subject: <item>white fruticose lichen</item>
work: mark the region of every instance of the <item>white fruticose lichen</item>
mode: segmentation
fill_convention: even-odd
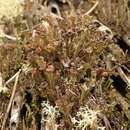
[[[83,106],[85,107],[80,107],[79,111],[77,112],[76,117],[71,118],[72,123],[73,123],[76,130],[85,130],[89,127],[92,128],[95,124],[96,122],[97,124],[98,119],[97,114],[98,116],[99,111],[92,110],[87,107],[89,106]]]
[[[20,4],[22,4],[24,0],[0,0],[0,19],[4,16],[8,17],[9,18],[15,17],[20,14],[21,14],[22,10],[22,5]]]
[[[45,100],[42,104],[43,109],[42,110],[41,126],[41,130],[51,130],[49,129],[57,130],[58,125],[56,123],[56,117],[60,114],[58,110],[58,107],[56,106],[54,107],[49,104],[49,102],[45,102]]]

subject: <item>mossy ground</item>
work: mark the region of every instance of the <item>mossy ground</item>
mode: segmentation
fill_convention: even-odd
[[[15,93],[14,100],[4,127],[4,129],[9,129],[9,127],[17,127],[17,129],[40,130],[95,130],[101,129],[102,130],[128,130],[130,126],[129,122],[130,118],[129,113],[129,91],[126,83],[120,79],[124,84],[125,93],[119,91],[118,86],[115,87],[117,77],[121,77],[119,71],[122,68],[128,75],[128,67],[126,70],[125,66],[129,61],[129,57],[116,43],[116,38],[109,36],[112,34],[100,31],[98,28],[95,16],[83,15],[84,10],[82,8],[78,9],[78,13],[71,7],[70,11],[63,12],[63,19],[57,19],[52,15],[47,15],[35,25],[28,29],[26,19],[23,20],[21,16],[14,17],[14,26],[15,30],[13,34],[17,33],[17,40],[12,42],[12,41],[5,38],[2,39],[4,43],[0,47],[0,67],[3,83],[8,90],[4,93],[0,93],[0,100],[1,104],[0,113],[0,126],[1,128],[7,112],[6,110],[14,88],[14,78],[9,83],[8,80],[20,71],[17,86]],[[11,123],[12,113],[13,109],[17,109],[19,115],[16,122]],[[35,24],[34,20],[32,24]]]

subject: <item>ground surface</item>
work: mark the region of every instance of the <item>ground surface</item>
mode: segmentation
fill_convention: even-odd
[[[15,5],[12,0],[8,9],[6,1],[1,0],[2,4],[0,4],[0,16],[5,15],[4,19],[1,19],[1,23],[2,34],[0,40],[1,43],[0,48],[0,105],[0,128],[3,130],[82,130],[130,130],[130,54],[130,46],[122,37],[123,33],[117,30],[118,25],[115,22],[111,23],[111,21],[107,22],[106,18],[97,13],[101,3],[94,1],[70,1],[64,0],[48,1],[46,4],[46,1],[26,1],[23,7],[24,9],[22,13],[18,13]],[[7,12],[2,10],[7,8]],[[107,6],[103,5],[104,9]],[[114,25],[116,25],[114,30]]]

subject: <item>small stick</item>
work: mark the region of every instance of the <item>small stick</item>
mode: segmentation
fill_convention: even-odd
[[[119,74],[122,79],[127,85],[129,88],[130,86],[130,81],[126,75],[121,68],[122,67],[118,67],[117,70]]]
[[[130,72],[130,70],[127,66],[123,65],[123,68],[127,71],[128,71],[129,74]]]
[[[5,82],[5,86],[8,84],[18,75],[19,71],[14,75],[10,78],[10,79]]]
[[[17,73],[17,75],[15,79],[15,82],[13,88],[11,97],[9,102],[5,116],[3,121],[1,130],[4,130],[5,128],[6,121],[8,117],[9,113],[12,103],[16,90],[17,85],[20,72],[21,72],[21,68]]]
[[[1,36],[0,34],[0,37],[4,37],[11,40],[16,41],[17,39],[17,38],[6,34],[2,34]]]
[[[95,9],[98,5],[99,3],[99,1],[97,1],[90,10],[85,13],[84,16],[91,14]]]

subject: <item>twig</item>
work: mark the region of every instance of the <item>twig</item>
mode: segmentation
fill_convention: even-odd
[[[21,71],[21,68],[17,73],[15,80],[15,82],[13,88],[11,97],[9,102],[5,116],[3,121],[1,130],[2,130],[6,129],[4,128],[6,123],[6,121],[8,117],[9,113],[12,103],[15,93],[18,81],[19,75]]]
[[[4,37],[11,40],[16,41],[17,39],[17,38],[6,34],[2,34],[1,36],[0,34],[0,37]]]
[[[10,78],[10,79],[5,82],[5,86],[8,84],[18,75],[19,71],[14,75]]]
[[[130,73],[130,70],[127,66],[123,65],[122,67],[129,73]]]
[[[122,67],[118,67],[117,70],[119,74],[122,79],[127,85],[129,88],[130,86],[130,81],[126,75],[121,68]]]
[[[99,2],[100,1],[97,1],[90,10],[85,13],[84,16],[91,14],[96,8],[98,6]]]
[[[106,130],[112,130],[110,123],[108,119],[105,114],[100,113],[98,116],[103,120],[106,128]]]
[[[130,40],[128,35],[125,35],[124,34],[123,39],[128,46],[130,47]]]

